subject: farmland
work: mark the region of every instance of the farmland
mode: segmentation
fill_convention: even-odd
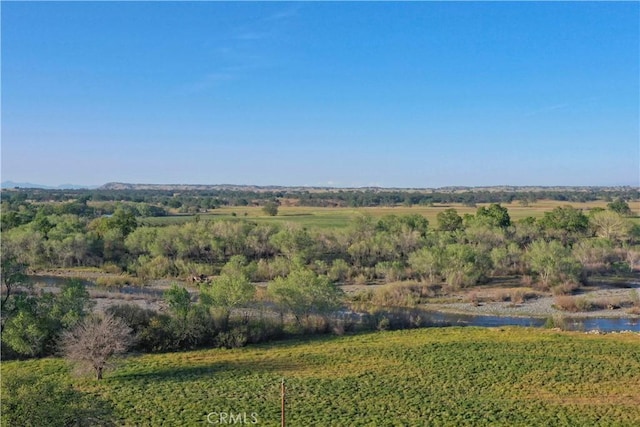
[[[636,334],[595,335],[522,328],[430,328],[283,342],[230,350],[219,349],[135,356],[131,356],[101,382],[71,376],[62,360],[53,358],[3,363],[2,374],[5,380],[14,376],[34,374],[72,384],[77,389],[111,405],[115,419],[125,425],[206,425],[207,415],[213,412],[254,413],[259,425],[274,426],[280,423],[280,382],[283,377],[287,385],[287,426],[453,425],[548,425],[605,425],[632,426],[640,424],[640,337]]]
[[[202,220],[238,219],[243,218],[260,223],[283,224],[288,223],[297,224],[307,228],[320,230],[343,229],[349,226],[354,217],[361,215],[370,215],[376,219],[388,215],[401,215],[420,214],[427,218],[431,224],[436,224],[437,214],[453,207],[460,215],[476,213],[477,207],[468,206],[458,203],[438,204],[430,206],[383,206],[354,208],[344,207],[334,207],[280,206],[277,216],[266,216],[260,206],[234,206],[222,207],[196,215]],[[606,208],[607,203],[603,201],[598,201],[579,203],[573,203],[548,200],[541,200],[525,206],[518,202],[503,204],[509,211],[511,218],[515,221],[528,217],[541,218],[545,212],[549,212],[558,207],[569,205],[587,211],[594,208]],[[193,214],[174,214],[169,216],[148,218],[141,220],[141,224],[156,225],[181,224],[192,220],[197,216]],[[640,212],[640,202],[634,200],[628,204],[633,212]],[[483,206],[489,204],[477,204]]]

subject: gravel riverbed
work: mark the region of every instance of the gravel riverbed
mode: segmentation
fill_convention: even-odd
[[[556,315],[561,315],[565,317],[582,318],[592,317],[609,318],[640,318],[639,315],[631,314],[627,308],[606,309],[578,312],[570,312],[554,308],[555,297],[549,296],[544,296],[535,299],[531,299],[519,304],[514,304],[510,302],[483,302],[476,304],[468,302],[442,303],[427,304],[426,309],[445,312],[480,315],[547,318]],[[578,297],[590,300],[596,300],[604,298],[617,299],[629,299],[633,289],[639,289],[640,285],[635,285],[631,288],[619,289],[621,288],[602,289],[583,293]]]

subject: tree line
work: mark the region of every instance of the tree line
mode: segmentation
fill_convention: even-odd
[[[637,200],[640,196],[637,189],[624,187],[615,189],[594,188],[576,189],[503,190],[466,190],[462,189],[445,191],[439,190],[428,191],[414,190],[368,189],[356,190],[352,189],[340,190],[319,189],[315,190],[287,189],[268,191],[219,189],[215,190],[109,190],[105,189],[83,190],[58,190],[22,189],[2,190],[3,211],[10,212],[18,209],[22,205],[28,207],[28,202],[40,204],[48,202],[64,203],[76,202],[66,209],[80,209],[87,213],[87,201],[96,204],[106,202],[97,214],[107,213],[114,202],[142,205],[148,205],[153,211],[147,212],[147,216],[158,216],[171,209],[194,213],[199,211],[214,209],[224,206],[260,206],[277,199],[287,199],[302,206],[329,207],[359,207],[427,205],[434,204],[459,203],[471,206],[482,203],[510,203],[518,201],[524,204],[533,203],[538,200],[551,200],[576,203],[598,200]]]
[[[335,312],[346,301],[338,285],[403,282],[447,292],[483,283],[495,277],[520,277],[524,283],[560,294],[573,291],[594,274],[627,273],[640,268],[640,226],[629,219],[629,206],[622,200],[614,200],[604,209],[591,209],[588,213],[568,205],[555,208],[538,219],[531,217],[514,222],[506,208],[497,203],[477,208],[475,214],[460,215],[453,207],[438,214],[434,225],[421,215],[356,216],[347,229],[314,231],[296,225],[259,223],[245,219],[227,220],[204,220],[196,218],[184,224],[153,227],[139,225],[135,211],[121,206],[108,216],[92,217],[77,213],[37,212],[31,221],[2,231],[2,341],[9,350],[27,356],[50,354],[61,332],[74,326],[92,310],[86,289],[73,281],[58,293],[36,292],[25,287],[25,276],[29,271],[57,267],[98,267],[126,280],[176,279],[198,278],[196,295],[177,284],[164,294],[169,313],[159,313],[127,306],[112,308],[113,314],[125,320],[136,336],[137,347],[144,351],[162,351],[210,345],[237,346],[281,335],[287,323],[301,330],[326,331],[338,327],[324,315]],[[281,319],[268,316],[276,309]]]

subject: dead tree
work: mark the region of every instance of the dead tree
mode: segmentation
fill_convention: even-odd
[[[123,320],[107,313],[87,317],[73,329],[65,332],[61,340],[61,350],[66,359],[76,364],[80,371],[89,370],[94,372],[98,380],[102,379],[104,370],[108,367],[109,361],[115,356],[126,352],[132,343],[132,331]]]

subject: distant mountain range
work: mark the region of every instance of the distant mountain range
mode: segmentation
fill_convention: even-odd
[[[253,185],[213,184],[142,184],[111,182],[97,188],[101,190],[152,190],[175,191],[190,191],[213,190],[268,192],[286,191],[293,192],[315,192],[364,191],[371,191],[375,192],[394,191],[441,192],[455,193],[488,191],[493,192],[526,192],[549,191],[590,191],[594,190],[617,191],[624,189],[636,189],[632,186],[511,186],[507,185],[495,186],[452,186],[436,188],[409,188],[371,187],[343,188],[316,186],[281,186],[269,185],[265,186]]]
[[[95,189],[100,186],[86,186],[70,184],[64,184],[57,186],[48,186],[44,185],[25,182],[3,181],[5,182],[0,183],[0,188],[13,188],[17,187],[24,188],[49,189]]]
[[[237,191],[272,192],[282,191],[299,192],[367,191],[377,192],[384,191],[446,192],[450,193],[486,191],[493,192],[509,192],[566,191],[590,191],[594,190],[617,191],[624,189],[638,189],[634,186],[511,186],[507,185],[487,186],[452,186],[436,188],[400,188],[366,187],[350,188],[295,186],[281,186],[269,185],[263,186],[253,185],[215,184],[143,184],[112,182],[99,186],[87,186],[68,184],[64,184],[57,186],[49,186],[25,182],[4,181],[0,185],[2,189],[25,188],[59,190],[97,189],[102,190],[153,190],[186,191],[218,190]]]

